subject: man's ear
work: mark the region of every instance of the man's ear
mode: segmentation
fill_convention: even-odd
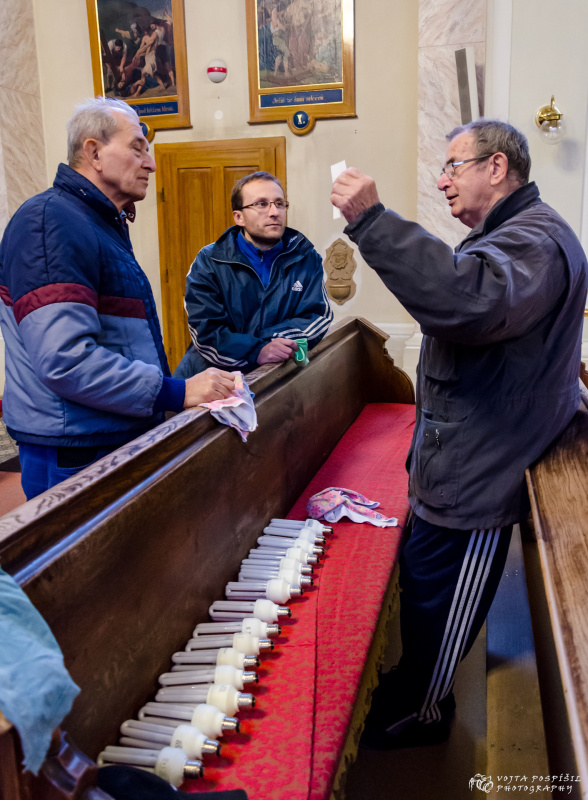
[[[490,160],[491,172],[490,179],[491,185],[495,186],[500,184],[507,179],[508,173],[508,161],[507,157],[503,152],[494,153]]]
[[[101,155],[101,144],[97,139],[89,138],[83,142],[82,149],[87,164],[93,168],[98,172],[102,172]]]
[[[241,210],[233,210],[233,214],[234,222],[239,226],[243,228],[245,224],[243,215]]]

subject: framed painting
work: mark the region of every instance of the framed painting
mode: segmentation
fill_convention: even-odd
[[[94,87],[95,95],[121,98],[134,107],[143,122],[154,131],[158,129],[190,127],[183,0],[140,0],[133,2],[126,0],[87,0]]]
[[[354,0],[246,0],[250,105],[250,123],[258,123],[287,120],[290,129],[298,135],[310,132],[318,118],[355,116],[354,47]]]

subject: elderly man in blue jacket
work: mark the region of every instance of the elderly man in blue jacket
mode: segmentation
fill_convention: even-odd
[[[135,259],[126,222],[134,218],[134,202],[143,199],[155,164],[135,111],[121,100],[97,98],[80,105],[68,124],[68,165],[60,164],[53,187],[27,201],[9,222],[0,247],[0,319],[6,346],[6,381],[2,407],[7,429],[19,445],[23,488],[28,500],[161,422],[166,411],[176,411],[228,396],[235,386],[232,375],[216,368],[186,381],[170,377],[150,283]]]
[[[211,366],[247,372],[262,364],[284,362],[293,358],[297,339],[305,338],[311,350],[324,336],[333,318],[323,281],[322,260],[308,239],[296,230],[286,227],[287,202],[280,182],[273,174],[261,171],[241,178],[233,187],[231,201],[235,223],[216,242],[205,247],[199,252],[188,274],[185,302],[192,343],[173,376],[183,377],[192,375]]]
[[[349,222],[345,232],[357,243],[363,257],[421,326],[423,337],[417,383],[417,421],[408,459],[412,527],[405,544],[400,564],[402,657],[396,669],[381,678],[364,731],[364,744],[381,749],[439,742],[446,738],[455,704],[452,691],[456,666],[470,648],[486,616],[502,573],[513,525],[529,512],[523,472],[568,425],[578,406],[581,336],[587,285],[586,259],[576,235],[554,210],[541,201],[536,184],[529,182],[530,161],[526,137],[506,123],[479,119],[448,134],[449,145],[437,188],[445,194],[452,214],[472,230],[454,251],[424,229],[382,206],[373,180],[352,168],[335,180],[331,199]]]

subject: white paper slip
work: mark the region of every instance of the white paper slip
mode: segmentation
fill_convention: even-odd
[[[337,178],[343,171],[347,169],[346,163],[345,161],[341,161],[331,166],[331,171],[332,181],[334,182]],[[339,209],[333,206],[333,219],[341,218],[341,213]]]

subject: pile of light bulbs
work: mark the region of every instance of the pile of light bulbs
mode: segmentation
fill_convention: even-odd
[[[138,720],[127,720],[121,724],[119,746],[107,746],[98,757],[98,765],[127,764],[155,773],[177,787],[185,780],[203,776],[202,757],[220,755],[221,747],[218,738],[241,729],[236,713],[255,707],[255,697],[243,689],[258,682],[256,670],[264,653],[274,650],[274,640],[280,633],[279,621],[291,616],[291,609],[283,605],[313,586],[313,568],[325,552],[325,535],[333,529],[310,519],[304,521],[272,519],[257,541],[259,546],[251,550],[241,566],[237,581],[229,582],[225,589],[226,600],[215,601],[209,609],[211,622],[197,624],[184,651],[173,654],[171,670],[159,677],[160,688],[153,702],[149,702],[138,712]]]

